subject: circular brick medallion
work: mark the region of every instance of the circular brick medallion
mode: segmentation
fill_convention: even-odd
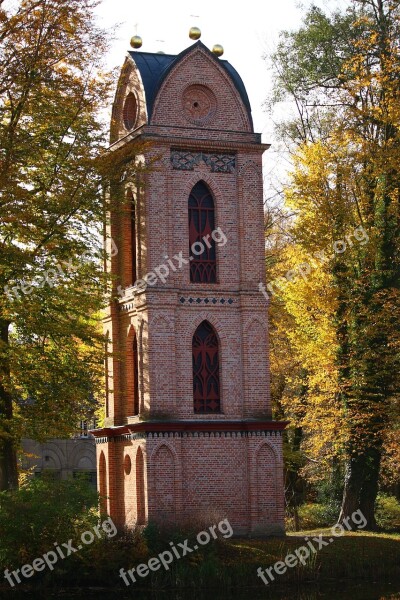
[[[217,104],[215,96],[211,90],[205,86],[201,85],[191,85],[183,91],[182,101],[184,114],[187,120],[196,124],[202,124],[210,120],[214,116]]]

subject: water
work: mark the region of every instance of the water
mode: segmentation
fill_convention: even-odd
[[[279,587],[251,588],[222,592],[210,589],[199,593],[193,590],[171,590],[155,593],[141,592],[138,588],[128,590],[96,588],[59,590],[55,591],[23,590],[8,591],[0,590],[0,600],[109,600],[113,598],[120,600],[129,600],[133,598],[141,600],[259,600],[379,600],[400,600],[400,582],[384,584],[377,582],[345,582],[317,586],[304,584],[299,588],[292,586]]]

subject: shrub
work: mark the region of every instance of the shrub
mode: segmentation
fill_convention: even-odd
[[[388,530],[400,530],[400,504],[394,496],[389,496],[384,494],[380,494],[377,499],[376,508],[376,518],[378,526]]]
[[[97,585],[116,586],[121,585],[121,580],[119,574],[121,568],[128,570],[148,560],[149,556],[147,545],[140,526],[133,529],[126,528],[117,532],[116,537],[97,539],[81,553],[74,555],[65,578],[69,584],[76,579],[77,584],[88,583]],[[78,564],[75,570],[73,562]]]
[[[304,504],[298,507],[299,525],[301,530],[314,529],[332,526],[336,521],[339,513],[338,506],[333,502],[328,504],[314,503],[310,503]],[[294,529],[293,520],[291,516],[287,524],[287,528],[289,531]]]
[[[77,540],[82,533],[91,529],[98,523],[98,494],[90,487],[86,481],[80,479],[68,480],[56,480],[44,475],[40,478],[32,478],[17,490],[12,491],[0,492],[0,534],[1,538],[0,555],[0,564],[12,569],[29,562],[54,549],[55,542],[61,544],[71,539]]]

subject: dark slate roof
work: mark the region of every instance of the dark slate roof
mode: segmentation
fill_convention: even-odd
[[[206,49],[213,58],[226,70],[234,84],[248,112],[251,124],[252,124],[251,108],[248,96],[243,82],[239,74],[229,62],[218,58],[200,41],[190,46],[178,55],[133,51],[129,51],[130,56],[132,57],[138,68],[141,76],[145,92],[149,124],[151,122],[152,112],[155,99],[161,85],[171,68],[181,60],[186,54],[192,50],[194,46],[199,45]]]

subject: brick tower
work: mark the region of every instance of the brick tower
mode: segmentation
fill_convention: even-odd
[[[134,176],[111,188],[110,195],[123,197],[122,208],[111,214],[109,233],[119,249],[108,265],[115,277],[118,300],[112,303],[104,321],[112,357],[107,364],[106,417],[105,428],[93,432],[96,437],[99,491],[107,499],[105,507],[117,525],[199,518],[212,524],[227,517],[237,534],[278,533],[283,531],[284,507],[282,452],[282,423],[271,421],[269,381],[267,305],[258,285],[265,280],[263,217],[262,155],[267,147],[253,130],[250,104],[241,78],[229,62],[219,59],[199,40],[177,56],[133,51],[129,52],[121,73],[114,104],[111,131],[111,150],[117,150],[139,138],[147,142],[141,161],[150,167],[139,181]]]

